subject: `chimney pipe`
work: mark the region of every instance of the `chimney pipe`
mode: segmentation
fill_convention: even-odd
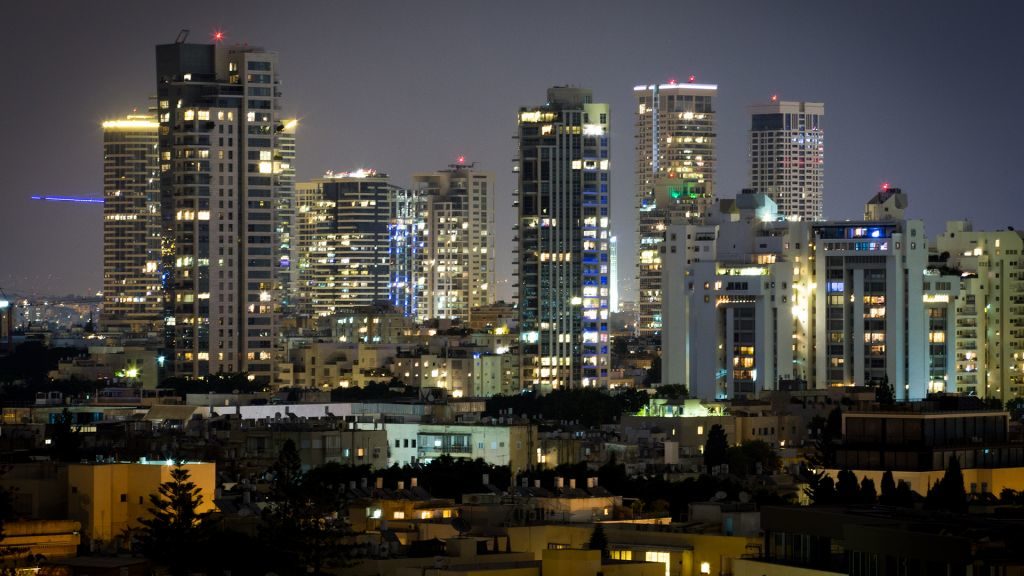
[[[410,487],[414,488],[418,486],[418,480],[416,477],[412,477],[410,483]]]
[[[569,485],[570,489],[575,489],[576,487],[576,481],[573,477],[572,479],[569,479]]]
[[[562,477],[556,477],[556,488],[560,489],[564,488],[564,478]]]
[[[383,477],[377,477],[376,480],[376,488],[379,489],[383,489]]]
[[[397,489],[400,490],[404,490],[405,485],[404,481],[398,481],[397,484]]]

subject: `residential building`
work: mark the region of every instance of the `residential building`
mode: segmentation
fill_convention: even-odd
[[[473,362],[471,386],[468,396],[485,398],[497,395],[509,396],[522,392],[519,385],[518,356],[513,353],[496,354],[492,353],[478,353],[473,355]]]
[[[402,308],[407,316],[416,312],[408,306],[414,303],[414,285],[407,276],[411,267],[405,233],[410,229],[406,219],[412,207],[410,192],[389,184],[387,175],[361,169],[353,172],[339,173],[328,172],[323,178],[296,184],[298,201],[299,291],[300,309],[316,317],[324,318],[336,314],[339,310],[368,306],[387,301]]]
[[[384,426],[390,445],[389,465],[405,466],[418,463],[425,464],[443,455],[448,455],[454,458],[482,459],[492,465],[509,466],[514,474],[525,470],[536,462],[535,452],[539,446],[536,426],[528,424],[447,424],[385,422]]]
[[[936,237],[932,254],[936,264],[945,269],[947,273],[960,276],[959,293],[956,300],[955,389],[966,394],[1005,402],[1024,394],[1024,271],[1024,236],[1017,230],[975,231],[968,221],[947,222],[945,232]]]
[[[721,201],[705,225],[670,225],[664,257],[666,324],[663,334],[663,384],[684,384],[694,396],[706,400],[752,396],[778,388],[783,381],[807,381],[814,387],[891,385],[898,400],[922,399],[929,392],[952,390],[952,351],[956,341],[955,278],[936,268],[927,269],[926,239],[921,221],[903,219],[906,197],[897,189],[884,189],[866,204],[866,220],[810,223],[778,221],[776,205],[762,193],[741,193],[735,200]]]
[[[714,99],[717,93],[717,85],[692,83],[686,84],[653,84],[633,87],[636,101],[635,144],[636,205],[639,211],[637,254],[640,317],[638,331],[642,335],[659,333],[662,327],[662,297],[661,250],[666,228],[672,222],[701,221],[712,208],[714,192],[715,140],[715,120]]]
[[[897,508],[772,507],[761,509],[763,545],[754,549],[760,551],[759,557],[750,555],[732,560],[733,574],[740,576],[825,576],[879,574],[1018,574],[1024,566],[1019,549],[1014,543],[1024,536],[1024,526],[1020,521],[989,516],[979,517],[952,516]]]
[[[743,515],[753,515],[756,526],[758,512],[728,512],[723,504],[723,512],[717,520],[694,521],[685,524],[637,523],[605,523],[603,527],[608,543],[608,552],[611,560],[653,563],[659,564],[656,574],[667,576],[699,576],[703,574],[732,574],[735,560],[754,551],[760,546],[761,538],[756,531],[741,530],[748,522],[743,519]],[[540,557],[553,549],[558,552],[585,548],[593,530],[592,524],[575,525],[563,523],[550,523],[537,525],[511,526],[507,529],[512,550],[530,552]],[[732,531],[725,530],[727,523],[735,527]]]
[[[925,313],[923,283],[927,260],[927,242],[922,221],[902,219],[906,198],[899,189],[885,188],[866,204],[866,220],[859,222],[830,222],[813,225],[815,252],[814,322],[818,345],[815,352],[815,373],[819,386],[889,384],[898,400],[923,399],[928,391],[928,325]]]
[[[402,309],[387,302],[378,302],[372,305],[349,308],[335,308],[331,321],[331,336],[341,342],[390,343],[398,343],[415,330],[415,321],[404,313]]]
[[[136,336],[159,336],[163,319],[163,296],[160,284],[161,238],[160,193],[157,156],[158,124],[156,117],[148,114],[130,114],[124,118],[103,122],[103,172],[104,176],[103,267],[104,274],[103,301],[100,323],[102,330]]]
[[[279,101],[280,89],[276,54],[256,47],[177,43],[157,46],[157,104],[161,213],[164,237],[162,276],[166,295],[165,325],[168,348],[173,350],[172,371],[178,376],[199,377],[218,372],[246,372],[255,380],[269,382],[273,374],[273,356],[281,296],[281,230],[277,223],[279,204],[290,192],[294,136],[287,135]]]
[[[471,311],[471,318],[469,324],[469,329],[477,331],[492,331],[496,333],[507,333],[514,330],[518,317],[518,313],[514,304],[498,301],[491,304],[479,307]]]
[[[277,364],[275,384],[278,388],[307,388],[328,389],[337,387],[349,382],[357,351],[357,344],[341,342],[331,339],[315,339],[289,338],[286,342],[283,356]]]
[[[704,224],[672,224],[668,228],[663,257],[665,326],[662,332],[662,384],[684,384],[692,396],[709,401],[754,395],[776,388],[779,379],[808,378],[808,364],[813,357],[812,286],[810,227],[804,223],[778,221],[776,204],[764,194],[744,192],[732,200],[721,200]]]
[[[777,204],[780,218],[797,221],[818,221],[823,219],[824,161],[824,142],[823,129],[824,103],[781,101],[773,95],[770,102],[751,106],[750,151],[750,186],[754,191],[766,194]]]
[[[590,89],[557,87],[549,89],[545,105],[521,109],[518,118],[518,241],[519,322],[521,371],[520,385],[544,392],[557,388],[607,386],[609,362],[609,237],[610,233],[608,104],[593,103]]]
[[[974,494],[985,493],[999,495],[1004,488],[1018,489],[1024,481],[1024,445],[1011,441],[1009,433],[1009,416],[1007,412],[982,408],[976,399],[957,397],[940,397],[936,400],[899,405],[891,410],[844,411],[842,415],[842,444],[837,448],[835,468],[825,471],[835,478],[841,469],[851,469],[859,478],[869,477],[880,487],[882,475],[887,471],[892,472],[894,480],[907,482],[911,489],[923,495],[943,476],[952,458],[958,458],[967,492]]]
[[[81,523],[83,539],[94,544],[114,541],[119,538],[126,538],[129,530],[140,527],[138,520],[151,516],[149,496],[158,492],[160,484],[171,480],[171,473],[175,467],[171,462],[69,464],[67,473],[68,507],[68,517]],[[216,509],[213,500],[216,484],[215,464],[211,463],[196,462],[183,464],[183,468],[189,472],[191,482],[195,484],[203,500],[197,511],[206,512]]]
[[[416,212],[424,225],[417,230],[419,247],[414,273],[417,290],[422,295],[417,310],[417,318],[422,321],[438,318],[471,321],[473,309],[494,303],[494,174],[477,170],[461,158],[459,162],[437,172],[414,174],[412,178],[417,204]]]
[[[275,152],[274,161],[280,163],[278,167],[277,182],[275,233],[278,242],[277,273],[282,307],[291,312],[295,310],[299,277],[296,223],[295,170],[297,119],[284,118],[279,125],[278,148]]]

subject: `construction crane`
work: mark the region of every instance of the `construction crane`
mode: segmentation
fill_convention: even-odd
[[[35,195],[30,198],[34,200],[57,202],[70,202],[79,203],[100,204],[104,204],[104,198],[100,197],[80,197],[58,196],[49,196]]]

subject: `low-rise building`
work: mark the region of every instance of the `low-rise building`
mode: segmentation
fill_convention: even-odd
[[[402,466],[420,463],[425,464],[443,455],[448,455],[454,458],[482,459],[492,465],[509,466],[514,474],[536,463],[536,455],[539,445],[536,426],[531,424],[509,423],[474,424],[388,423],[383,425],[387,431],[390,448],[389,464]]]
[[[67,475],[67,514],[69,518],[81,523],[83,539],[95,546],[103,546],[127,535],[130,530],[139,527],[138,519],[149,517],[150,495],[157,493],[161,484],[172,480],[171,473],[175,466],[173,462],[142,462],[138,463],[105,463],[69,464]],[[181,465],[190,473],[190,481],[196,485],[202,498],[198,511],[203,512],[214,510],[214,496],[216,484],[215,464],[211,463],[195,462]]]
[[[942,478],[952,458],[956,457],[962,470],[965,486],[969,493],[988,493],[998,495],[1004,488],[1019,489],[1024,485],[1024,444],[1009,441],[1009,414],[1003,411],[983,409],[969,398],[946,397],[938,400],[895,406],[890,409],[867,412],[844,412],[842,416],[843,440],[836,453],[836,468],[826,471],[835,478],[841,469],[850,469],[860,478],[869,477],[879,486],[884,471],[892,471],[895,482],[906,481],[914,491],[924,495],[936,481]]]

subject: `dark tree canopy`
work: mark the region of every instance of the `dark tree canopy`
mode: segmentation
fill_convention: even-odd
[[[860,499],[862,504],[869,505],[874,505],[877,501],[877,492],[875,486],[874,481],[868,477],[864,477],[861,482],[860,489]]]
[[[727,435],[723,427],[718,424],[713,424],[709,431],[705,446],[704,455],[704,463],[709,472],[714,466],[719,466],[726,463],[727,459],[728,445]]]
[[[846,505],[856,504],[860,502],[860,487],[855,474],[850,470],[842,470],[837,474],[836,492],[836,496],[839,503]]]
[[[596,523],[593,530],[588,543],[588,548],[592,550],[597,550],[601,551],[602,557],[605,558],[609,557],[608,542],[602,523]]]
[[[963,477],[958,458],[954,455],[949,461],[947,468],[943,477],[929,489],[925,503],[928,508],[943,510],[957,514],[967,513],[967,496]]]
[[[150,517],[138,519],[143,527],[141,538],[144,554],[154,562],[168,567],[175,576],[186,574],[201,561],[201,555],[194,552],[202,549],[209,537],[211,523],[208,512],[200,512],[203,502],[201,491],[191,480],[189,471],[178,464],[171,472],[171,480],[160,485],[157,493],[150,495]]]
[[[289,440],[283,446],[276,461],[269,471],[272,477],[270,505],[265,510],[261,535],[265,545],[277,550],[275,568],[279,573],[299,575],[309,573],[320,576],[325,569],[340,563],[347,549],[345,538],[350,532],[344,520],[346,471],[352,468],[333,463],[303,472],[300,457],[293,442]]]
[[[881,493],[879,497],[879,504],[890,506],[895,505],[896,491],[897,490],[896,485],[892,471],[888,470],[884,472],[881,481]]]

